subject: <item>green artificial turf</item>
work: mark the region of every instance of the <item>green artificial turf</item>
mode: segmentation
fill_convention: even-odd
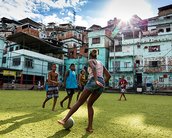
[[[60,138],[64,137],[69,138],[132,138],[140,138],[144,137],[151,138],[167,138],[172,137],[172,97],[168,96],[144,95],[139,95],[130,94],[126,95],[128,100],[126,101],[118,101],[119,94],[111,94],[103,93],[94,106],[95,111],[94,122],[94,132],[90,134],[85,132],[85,129],[87,125],[87,109],[85,104],[72,116],[75,121],[75,125],[70,130],[64,130],[61,125],[57,124],[57,120],[63,118],[69,110],[65,108],[60,108],[59,101],[67,94],[64,92],[60,92],[60,96],[57,102],[56,110],[55,112],[51,111],[52,105],[52,99],[48,102],[45,109],[40,108],[45,97],[45,92],[35,91],[10,91],[0,90],[0,137],[5,138],[26,138],[24,137],[33,138],[31,137],[40,138]],[[72,104],[74,104],[76,97],[75,93]],[[63,104],[66,108],[67,103]]]

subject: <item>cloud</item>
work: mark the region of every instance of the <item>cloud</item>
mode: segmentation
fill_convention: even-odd
[[[36,4],[30,0],[24,1],[18,0],[14,0],[9,2],[8,0],[2,0],[4,1],[0,1],[0,6],[1,4],[0,9],[1,7],[0,14],[0,18],[3,17],[5,17],[15,19],[19,19],[28,17],[31,18],[37,18],[41,16],[39,13],[36,13],[37,9],[36,11]]]
[[[87,0],[54,0],[56,1],[50,0],[36,0],[36,2],[41,3],[47,4],[49,6],[53,8],[57,8],[60,9],[72,7],[72,8],[77,9],[81,6],[82,6],[87,3]]]
[[[64,8],[68,8],[79,9],[79,7],[84,5],[87,1],[88,0],[10,0],[12,1],[4,0],[0,0],[0,9],[1,7],[0,14],[0,18],[3,17],[11,18],[14,19],[18,20],[26,17],[34,19],[39,20],[39,17],[42,21],[43,16],[46,16],[41,14],[43,13],[41,12],[45,12],[45,14],[52,9],[50,8],[54,8],[56,11],[59,10],[58,14],[61,13],[59,14],[63,15],[69,11]],[[52,18],[52,17],[56,18],[53,13],[49,13],[49,15],[45,18]],[[59,11],[63,10],[62,11],[62,12]]]
[[[82,26],[89,27],[89,22],[81,16],[77,15],[76,18],[75,25]]]
[[[68,15],[69,17],[73,17],[73,13],[70,11],[68,11]]]
[[[57,14],[51,14],[53,15],[43,16],[40,18],[39,18],[38,22],[40,22],[46,25],[51,22],[53,22],[57,24],[68,23],[72,21],[72,18],[67,16],[62,18],[58,17]]]
[[[49,22],[53,22],[58,24],[62,22],[63,22],[63,20],[59,18],[56,14],[51,14],[53,15],[46,16],[42,16],[41,21],[43,23],[47,25]]]
[[[114,18],[114,17],[123,18],[131,17],[132,15],[136,14],[142,18],[147,18],[153,16],[153,11],[151,6],[148,2],[147,0],[107,0],[106,4],[104,4],[104,7],[97,10],[96,11],[93,7],[93,10],[90,15],[78,15],[80,10],[81,12],[81,7],[85,5],[88,1],[89,0],[0,0],[0,18],[5,17],[14,19],[18,20],[27,17],[46,24],[49,22],[64,23],[72,21],[73,17],[72,9],[76,11],[76,18],[75,25],[77,25],[89,27],[94,24],[95,24],[99,25],[103,27],[107,25],[107,21]],[[140,10],[143,9],[145,10]]]

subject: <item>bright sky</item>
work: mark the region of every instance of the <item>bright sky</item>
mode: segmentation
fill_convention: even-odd
[[[157,16],[159,6],[160,7],[165,6],[171,4],[172,4],[172,0],[0,0],[0,18],[3,17],[11,18],[17,20],[28,17],[36,21],[46,24],[49,22],[62,23],[67,23],[71,21],[73,21],[73,10],[77,11],[76,12],[76,18],[75,25],[79,25],[89,27],[94,24],[101,25],[102,27],[106,26],[108,20],[112,19],[115,17],[121,18],[125,20],[129,18],[133,15],[136,14],[143,19],[148,18],[155,16]]]

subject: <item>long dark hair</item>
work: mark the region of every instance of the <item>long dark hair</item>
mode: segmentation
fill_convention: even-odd
[[[91,50],[91,51],[89,55],[89,58],[92,59],[97,59],[97,51],[98,50],[95,49]]]

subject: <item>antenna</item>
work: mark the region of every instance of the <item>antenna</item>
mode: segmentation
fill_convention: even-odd
[[[75,24],[76,16],[76,12],[74,8],[73,10],[73,24]]]

